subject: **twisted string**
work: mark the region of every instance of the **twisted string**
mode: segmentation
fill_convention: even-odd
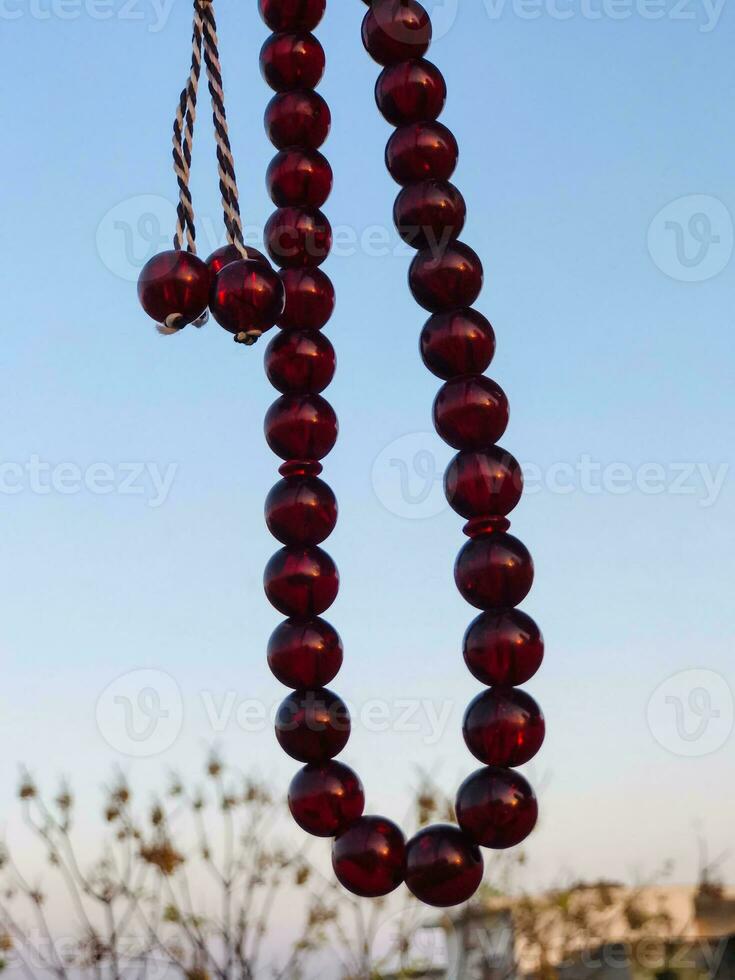
[[[195,3],[192,42],[192,54],[189,78],[185,87],[181,93],[173,126],[173,153],[174,169],[179,189],[179,200],[177,208],[177,226],[173,243],[176,250],[183,249],[185,234],[188,251],[196,253],[196,236],[194,210],[189,184],[194,127],[196,116],[198,87],[201,71],[202,23],[200,0]]]

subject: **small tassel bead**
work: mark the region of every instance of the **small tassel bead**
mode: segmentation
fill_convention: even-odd
[[[140,303],[146,313],[156,321],[168,327],[178,329],[200,318],[207,308],[211,275],[206,263],[192,253],[181,250],[171,250],[156,255],[145,264],[139,276],[137,290]]]

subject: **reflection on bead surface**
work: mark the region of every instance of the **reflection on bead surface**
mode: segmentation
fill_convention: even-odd
[[[328,338],[318,331],[307,331],[291,330],[277,334],[270,343],[265,353],[265,368],[270,383],[280,391],[287,394],[296,394],[319,393],[330,384],[335,372],[336,360],[334,350]]]
[[[310,206],[319,207],[327,200],[332,188],[333,176],[331,166],[323,155],[316,150],[293,147],[279,152],[272,160],[267,171],[266,182],[269,193],[274,203],[280,207],[287,206]]]
[[[329,221],[323,213],[316,208],[302,207],[280,208],[272,214],[265,225],[264,238],[270,256],[279,265],[292,268],[315,267],[324,262],[330,252],[332,241],[332,231]]]
[[[362,784],[356,773],[341,763],[332,761],[320,766],[310,765],[301,770],[293,779],[289,788],[288,801],[291,813],[298,825],[309,834],[321,837],[333,837],[345,830],[362,816],[365,802]]]
[[[484,376],[469,376],[448,381],[437,394],[433,408],[434,424],[441,438],[457,450],[488,449],[501,438],[507,426],[509,417],[509,406],[504,392],[495,382]]]
[[[206,261],[213,278],[227,265],[237,261],[241,261],[243,257],[238,248],[234,244],[230,244],[217,249],[210,255]],[[271,265],[268,259],[257,249],[250,246],[244,246],[247,256],[249,260],[259,262],[269,269],[271,269]]]
[[[350,715],[343,701],[333,692],[323,688],[315,690],[292,692],[280,705],[276,716],[275,729],[278,742],[287,754],[298,761],[313,764],[322,764],[338,755],[348,742],[351,728]]]
[[[493,688],[477,696],[468,706],[463,723],[463,734],[467,746],[474,756],[486,765],[513,767],[523,765],[535,756],[543,743],[545,734],[545,721],[540,708],[533,698],[524,691],[514,688]]]
[[[274,554],[267,564],[264,575],[264,588],[269,601],[278,611],[287,616],[308,617],[318,616],[331,606],[338,593],[339,578],[335,564],[329,555],[318,547],[284,547]]]
[[[443,248],[460,234],[465,223],[466,209],[464,199],[456,187],[447,181],[428,180],[405,187],[396,199],[393,216],[396,227],[401,238],[414,248]]]
[[[469,670],[478,680],[487,685],[517,686],[525,683],[536,674],[543,660],[544,643],[541,631],[533,619],[518,609],[508,609],[495,612],[484,612],[471,623],[464,636],[463,651],[465,662]]]
[[[484,869],[484,862],[477,844],[457,827],[450,825],[434,825],[421,830],[406,844],[406,885],[419,900],[434,907],[451,907],[468,901],[477,890],[482,880]]]
[[[269,667],[276,678],[287,687],[310,689],[327,685],[337,676],[343,662],[343,650],[340,638],[334,627],[323,619],[317,617],[307,620],[286,619],[276,628],[269,641],[267,653]]]
[[[392,177],[400,184],[405,185],[430,178],[447,180],[451,177],[456,167],[459,152],[456,139],[448,128],[437,122],[423,122],[401,127],[392,135],[387,144],[385,154],[386,166]]]
[[[491,362],[495,352],[495,336],[492,326],[484,316],[475,310],[467,308],[449,313],[436,314],[427,321],[422,331],[420,342],[421,355],[426,367],[437,376],[445,380],[468,374],[482,374]]]
[[[332,863],[337,878],[347,890],[361,897],[375,898],[389,894],[403,882],[405,875],[405,839],[400,829],[390,820],[377,816],[363,817],[337,838],[332,848]]]
[[[409,272],[409,284],[412,294],[419,304],[431,312],[446,312],[473,305],[483,286],[483,268],[478,255],[468,246],[457,240],[438,256],[433,249],[426,249],[418,253],[411,264]]]
[[[384,69],[377,81],[375,91],[376,102],[380,111],[386,120],[396,126],[435,120],[441,113],[445,104],[447,93],[446,83],[442,74],[436,66],[423,59],[413,61],[403,62]]]
[[[225,265],[217,276],[212,286],[210,296],[210,311],[219,324],[231,333],[237,333],[255,329],[263,331],[273,326],[283,310],[285,299],[283,285],[277,273],[257,260],[242,260]]]
[[[321,329],[331,318],[335,305],[335,292],[331,281],[323,271],[316,269],[288,269],[280,270],[286,296],[284,311],[278,321],[278,325],[285,330],[296,329]]]
[[[303,396],[283,396],[275,401],[266,414],[265,423],[265,433],[268,444],[274,453],[285,460],[320,460],[330,452],[336,442],[338,427],[335,413],[331,405],[320,395],[312,394]]]
[[[331,113],[325,100],[316,92],[306,90],[277,94],[268,104],[265,114],[265,126],[268,137],[275,146],[280,149],[297,145],[303,147],[318,148],[323,144],[329,133],[331,122]]]
[[[494,532],[483,536],[472,538],[462,547],[455,564],[455,581],[460,592],[467,602],[483,610],[497,609],[519,605],[527,595],[533,583],[534,572],[533,559],[524,544],[512,535],[502,532]]]
[[[259,0],[259,10],[262,18],[272,31],[311,31],[320,23],[325,10],[326,0]]]
[[[495,849],[504,849],[518,845],[529,836],[536,824],[538,816],[538,804],[532,788],[521,774],[505,768],[487,767],[476,772],[466,779],[458,791],[456,802],[456,809],[458,821],[463,830],[480,845]]]
[[[444,484],[446,496],[450,505],[457,513],[466,518],[494,516],[506,516],[516,507],[521,498],[523,487],[523,477],[520,465],[512,455],[497,445],[482,451],[465,451],[457,454],[447,468]]]
[[[260,66],[263,77],[269,86],[278,92],[316,88],[323,76],[325,65],[325,56],[323,48],[315,36],[307,32],[274,34],[266,40],[260,52]]]
[[[181,250],[171,250],[156,255],[147,262],[140,273],[137,288],[139,300],[146,313],[155,320],[170,327],[181,327],[198,319],[206,309],[209,297],[210,273],[205,263],[194,254]]]
[[[415,0],[375,0],[363,21],[362,28],[363,43],[370,56],[379,64],[388,65],[414,58],[419,58],[427,51],[431,41],[432,29],[431,21],[425,9]]]
[[[291,476],[281,480],[269,492],[265,505],[266,522],[270,533],[282,543],[288,545],[316,545],[324,541],[333,531],[337,518],[337,503],[334,493],[328,485],[317,477],[303,476]]]

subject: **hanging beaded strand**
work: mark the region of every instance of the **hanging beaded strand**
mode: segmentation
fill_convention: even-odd
[[[280,151],[269,168],[268,185],[278,209],[266,226],[269,252],[281,264],[287,304],[278,324],[283,329],[266,350],[266,374],[282,395],[267,411],[266,441],[285,462],[265,504],[268,528],[284,546],[267,565],[264,582],[269,601],[288,618],[272,633],[267,658],[274,675],[292,691],[277,711],[276,736],[285,752],[306,765],[291,781],[288,804],[297,823],[312,835],[335,838],[331,859],[338,879],[352,893],[369,898],[386,895],[403,883],[423,902],[444,908],[468,900],[481,884],[484,866],[478,845],[499,849],[515,846],[529,835],[537,820],[537,801],[529,784],[514,768],[532,759],[544,739],[544,719],[533,698],[515,687],[532,678],[543,660],[543,639],[534,621],[516,608],[530,590],[534,568],[527,549],[509,533],[508,515],[521,498],[522,474],[516,459],[496,445],[508,422],[508,403],[501,388],[482,374],[494,356],[495,336],[487,319],[472,307],[482,287],[483,269],[476,253],[457,239],[464,225],[465,203],[450,181],[459,155],[453,134],[437,121],[447,93],[441,72],[423,57],[431,40],[431,19],[415,0],[374,0],[362,25],[367,51],[384,67],[375,91],[382,115],[397,128],[385,151],[388,169],[402,187],[393,213],[400,236],[418,250],[408,275],[412,294],[432,315],[420,335],[424,364],[445,383],[434,402],[434,422],[441,437],[459,451],[447,470],[445,486],[450,505],[466,520],[467,542],[456,561],[455,578],[462,596],[482,611],[464,636],[466,666],[488,688],[470,704],[462,726],[467,747],[484,766],[462,784],[456,802],[458,824],[427,827],[407,842],[398,826],[382,816],[364,816],[364,792],[357,774],[335,759],[350,739],[350,717],[344,702],[327,687],[341,667],[343,652],[337,631],[321,617],[336,597],[340,581],[333,560],[319,547],[334,529],[338,510],[332,490],[318,476],[338,434],[335,413],[321,393],[334,375],[334,350],[320,331],[331,315],[334,299],[331,283],[318,268],[329,250],[329,225],[319,210],[331,187],[331,171],[318,150],[329,130],[329,109],[313,89],[324,70],[323,51],[311,33],[322,18],[326,0],[260,0],[261,15],[275,33],[263,45],[260,68],[277,93],[266,111],[266,131]]]

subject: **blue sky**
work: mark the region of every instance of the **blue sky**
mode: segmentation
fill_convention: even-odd
[[[458,136],[462,155],[455,179],[469,206],[465,239],[484,259],[487,284],[478,305],[497,327],[498,353],[490,372],[511,398],[511,423],[502,444],[526,463],[533,488],[514,515],[513,528],[536,557],[536,585],[524,608],[538,620],[548,640],[545,668],[527,687],[547,712],[548,742],[528,771],[540,792],[543,820],[528,848],[527,884],[533,888],[567,875],[635,878],[674,858],[678,880],[694,879],[698,832],[716,856],[731,847],[732,690],[734,498],[733,481],[733,160],[735,124],[732,9],[690,2],[455,2],[434,4],[438,36],[431,55],[447,76],[449,97],[443,120]],[[89,805],[115,762],[152,792],[168,764],[188,770],[216,740],[234,762],[265,774],[284,790],[295,766],[281,755],[256,705],[274,706],[285,693],[267,672],[263,649],[278,618],[261,593],[261,571],[274,547],[262,523],[262,503],[278,467],[262,436],[262,418],[273,396],[261,370],[263,348],[238,349],[217,325],[160,339],[138,306],[133,281],[149,250],[167,237],[175,193],[168,144],[173,107],[187,70],[190,5],[2,0],[4,175],[1,238],[6,326],[2,362],[2,656],[0,803],[9,834],[16,833],[12,799],[19,761],[48,783],[67,773]],[[454,590],[451,565],[462,542],[461,520],[442,503],[439,475],[450,455],[431,431],[430,406],[438,384],[417,357],[417,337],[424,318],[404,284],[409,257],[390,226],[395,187],[381,159],[390,130],[373,105],[374,66],[360,45],[361,2],[332,2],[320,33],[329,61],[321,91],[333,107],[333,131],[324,149],[335,170],[335,190],[326,207],[341,245],[325,267],[338,289],[338,310],[328,329],[340,362],[329,396],[340,416],[341,438],[324,471],[341,501],[341,523],[328,545],[342,572],[342,593],[328,615],[346,643],[346,665],[334,685],[360,718],[343,758],[362,772],[371,811],[403,817],[418,766],[432,770],[450,791],[474,768],[459,734],[462,710],[478,688],[461,662],[460,639],[473,614]],[[218,14],[226,89],[245,223],[257,230],[271,211],[262,179],[272,151],[261,126],[269,91],[258,75],[257,54],[266,33],[254,6],[220,1]],[[151,674],[116,677],[155,670],[182,730],[161,755],[133,760],[120,754],[118,700],[149,686]],[[204,250],[221,236],[209,112],[200,113],[192,181]],[[735,855],[721,869],[732,879]]]

